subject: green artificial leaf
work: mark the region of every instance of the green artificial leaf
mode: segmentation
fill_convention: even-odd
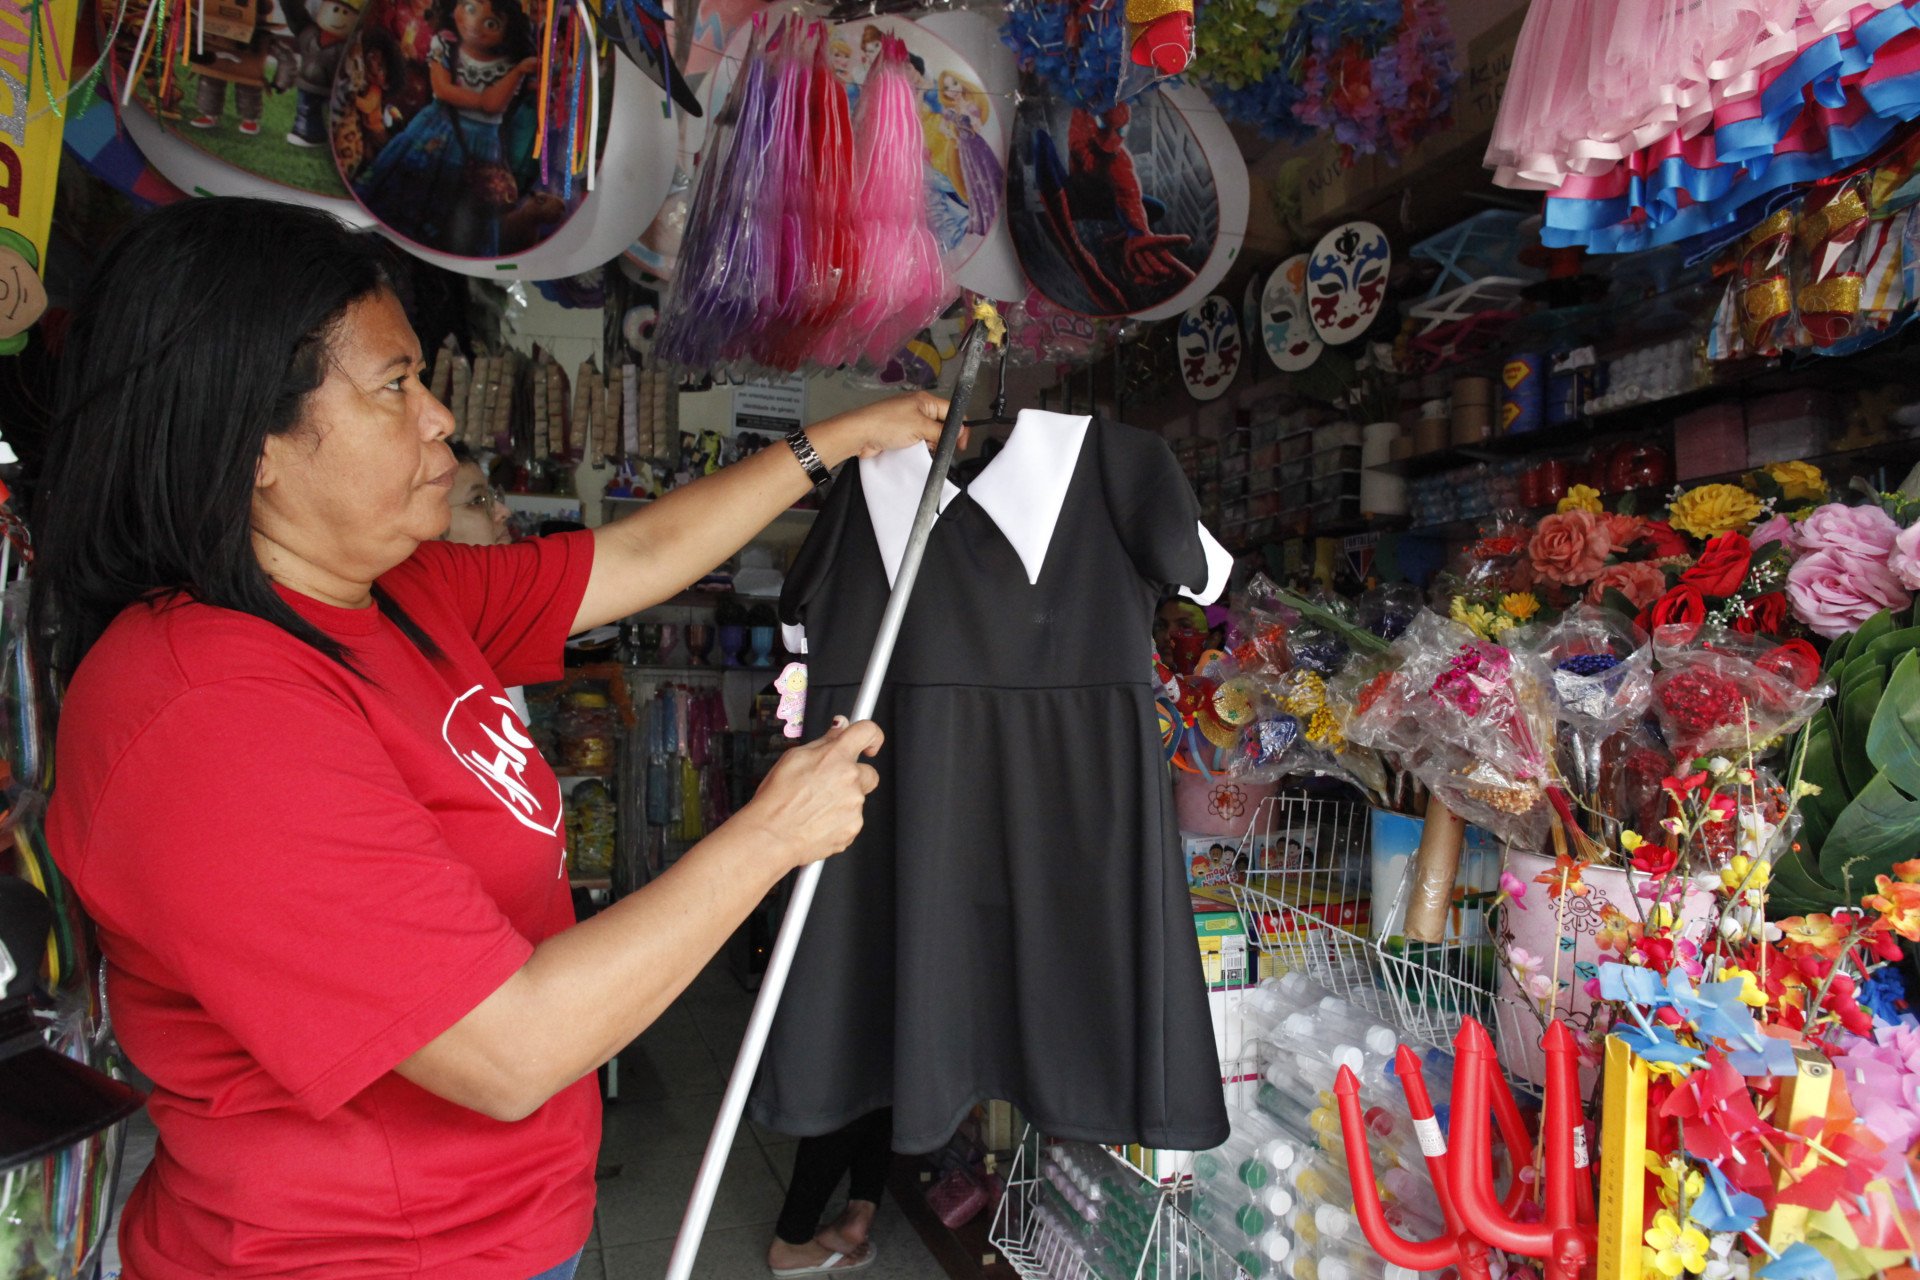
[[[1896,621],[1891,610],[1882,610],[1869,619],[1853,634],[1849,654],[1858,654],[1866,652],[1867,648],[1882,637],[1891,633],[1896,629]]]
[[[1842,894],[1856,897],[1870,888],[1876,875],[1888,873],[1894,863],[1911,858],[1920,846],[1920,801],[1907,796],[1884,777],[1875,777],[1850,803],[1828,833],[1818,859],[1818,878],[1839,888]]]
[[[1869,724],[1865,750],[1868,758],[1881,774],[1907,794],[1920,795],[1920,654],[1909,651],[1899,662],[1888,681],[1886,689]]]
[[[1857,797],[1878,774],[1866,752],[1867,733],[1885,690],[1886,668],[1867,661],[1850,663],[1837,697],[1837,743],[1840,768],[1849,790]]]
[[[1809,851],[1818,852],[1833,824],[1851,800],[1852,794],[1843,781],[1837,758],[1835,739],[1836,729],[1831,709],[1823,707],[1809,723],[1805,732],[1806,746],[1801,769],[1801,779],[1820,788],[1820,794],[1806,797],[1799,804],[1805,823],[1800,839]]]
[[[1830,910],[1841,902],[1841,893],[1820,880],[1812,871],[1805,853],[1789,849],[1774,859],[1772,879],[1768,888],[1767,911],[1770,918],[1778,919],[1787,916]]]
[[[1845,633],[1828,643],[1824,661],[1824,672],[1829,678],[1838,679],[1839,668],[1843,665],[1851,650],[1852,633]]]
[[[1275,588],[1273,597],[1287,607],[1296,611],[1306,620],[1324,627],[1338,635],[1355,653],[1370,654],[1384,653],[1391,647],[1389,642],[1334,612],[1290,592]]]
[[[1628,598],[1616,589],[1608,589],[1603,594],[1601,608],[1616,612],[1629,619],[1635,619],[1639,612]]]
[[[1920,627],[1903,627],[1885,634],[1867,646],[1863,654],[1868,661],[1876,662],[1891,669],[1897,664],[1902,656],[1920,649]]]

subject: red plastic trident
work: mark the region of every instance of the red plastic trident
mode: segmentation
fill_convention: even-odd
[[[1452,1103],[1452,1147],[1449,1155],[1452,1189],[1466,1229],[1489,1246],[1544,1262],[1545,1280],[1577,1280],[1595,1252],[1597,1228],[1579,1093],[1577,1049],[1565,1025],[1557,1019],[1549,1024],[1541,1043],[1546,1063],[1545,1097],[1542,1121],[1543,1177],[1541,1222],[1523,1223],[1494,1198],[1490,1149],[1488,1079],[1502,1077],[1488,1034],[1478,1022],[1467,1017],[1455,1039],[1456,1063]]]
[[[1465,1224],[1452,1188],[1446,1145],[1432,1106],[1418,1056],[1406,1045],[1396,1053],[1396,1072],[1408,1101],[1410,1114],[1432,1179],[1446,1234],[1427,1241],[1409,1241],[1400,1236],[1388,1222],[1375,1181],[1357,1078],[1343,1066],[1335,1082],[1354,1195],[1355,1215],[1369,1243],[1388,1262],[1422,1272],[1457,1266],[1465,1280],[1489,1280],[1488,1244]],[[1516,1214],[1528,1191],[1520,1172],[1527,1165],[1533,1145],[1518,1107],[1503,1077],[1498,1080],[1494,1100],[1503,1139],[1513,1156],[1514,1173],[1502,1209]]]

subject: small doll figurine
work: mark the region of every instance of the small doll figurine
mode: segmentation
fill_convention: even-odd
[[[1126,12],[1132,59],[1136,64],[1151,67],[1162,76],[1174,76],[1185,70],[1193,55],[1194,27],[1194,0],[1127,0]]]
[[[781,698],[775,715],[784,723],[783,733],[786,738],[797,739],[802,735],[807,689],[807,668],[805,663],[793,662],[784,668],[773,683]]]
[[[313,22],[294,39],[299,58],[294,83],[297,95],[295,119],[285,139],[289,145],[305,148],[327,145],[326,106],[348,39],[358,21],[363,0],[310,0],[309,9]]]

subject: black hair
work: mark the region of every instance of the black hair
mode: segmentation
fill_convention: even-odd
[[[536,49],[536,38],[532,22],[520,0],[484,0],[505,23],[505,33],[500,56],[515,61],[532,56]],[[436,30],[458,34],[453,15],[455,7],[462,0],[436,0],[433,12],[433,22]]]
[[[393,251],[375,235],[355,232],[329,214],[259,198],[197,198],[166,206],[133,223],[102,256],[72,315],[34,533],[36,556],[29,631],[47,693],[66,681],[117,614],[132,604],[177,596],[263,618],[352,670],[346,648],[302,617],[277,594],[252,547],[251,510],[258,464],[268,438],[296,430],[308,396],[324,382],[336,333],[350,305],[394,289]],[[437,652],[431,641],[376,585],[374,601],[423,651]]]
[[[455,459],[457,464],[462,465],[479,462],[471,447],[459,440],[449,440],[447,444]]]

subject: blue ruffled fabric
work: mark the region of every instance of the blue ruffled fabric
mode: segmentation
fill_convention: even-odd
[[[1631,176],[1625,195],[1595,200],[1547,196],[1542,242],[1550,247],[1582,247],[1593,253],[1628,253],[1701,239],[1689,256],[1732,240],[1803,187],[1857,165],[1883,146],[1897,128],[1920,115],[1920,73],[1850,89],[1843,81],[1871,70],[1878,52],[1896,37],[1920,30],[1920,6],[1910,3],[1882,11],[1856,28],[1850,45],[1834,34],[1806,48],[1762,93],[1760,115],[1726,125],[1714,134],[1717,164],[1703,170],[1679,156],[1669,157],[1648,174]],[[1853,92],[1869,111],[1853,125],[1829,128],[1823,148],[1808,152],[1775,153],[1809,105],[1839,110]],[[1644,211],[1644,220],[1628,221],[1638,211]]]

